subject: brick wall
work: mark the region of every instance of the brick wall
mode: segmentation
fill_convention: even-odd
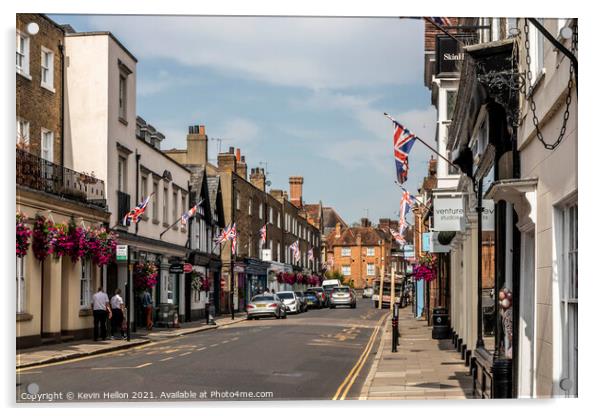
[[[62,164],[61,155],[61,147],[63,134],[61,125],[63,60],[59,46],[64,44],[64,32],[49,19],[39,14],[17,14],[16,23],[16,29],[29,37],[29,77],[16,73],[16,115],[29,123],[29,144],[28,149],[32,154],[41,155],[41,128],[54,132],[53,163]],[[42,45],[54,53],[53,80],[54,93],[41,85],[41,63]],[[39,32],[35,35],[26,34],[26,25],[31,22],[39,24]]]

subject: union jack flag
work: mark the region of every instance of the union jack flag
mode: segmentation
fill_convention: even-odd
[[[398,182],[401,184],[406,182],[409,168],[408,159],[409,153],[416,139],[416,136],[403,126],[396,121],[393,120],[394,126],[394,134],[393,138],[394,146],[394,154],[395,158]]]
[[[214,240],[216,246],[228,240],[229,239],[229,235],[231,228],[229,224],[228,226],[223,229],[222,232],[217,235]]]
[[[228,239],[232,241],[231,247],[232,251],[232,255],[236,255],[237,239],[236,223],[234,223],[229,231],[228,235]]]
[[[406,244],[406,242],[402,235],[397,231],[390,229],[390,232],[396,241],[402,246]]]
[[[299,240],[296,240],[291,246],[292,251],[293,249],[293,257],[295,262],[297,262],[300,260],[301,256],[299,245]]]
[[[264,245],[266,241],[267,235],[267,224],[263,224],[265,225],[260,229],[260,236],[262,245]]]
[[[200,200],[196,205],[191,208],[181,216],[181,220],[180,220],[182,225],[186,225],[188,220],[196,214],[197,210],[199,210],[201,203],[202,205],[203,200]],[[202,207],[201,210],[202,212]]]
[[[437,25],[442,26],[451,26],[452,24],[451,20],[447,17],[431,17],[431,18]]]
[[[142,201],[134,208],[131,209],[124,217],[122,221],[123,226],[130,226],[131,222],[138,223],[140,219],[140,217],[145,211],[151,196],[155,193],[153,192]]]
[[[404,191],[402,198],[400,202],[400,210],[399,229],[399,233],[402,237],[407,227],[407,222],[405,217],[411,210],[413,203],[413,198],[409,192]]]

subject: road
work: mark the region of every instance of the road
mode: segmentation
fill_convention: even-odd
[[[378,325],[387,312],[374,309],[370,301],[359,299],[357,309],[342,308],[314,310],[298,315],[291,315],[285,320],[267,319],[248,321],[226,327],[170,339],[127,350],[25,369],[17,373],[17,400],[24,403],[39,397],[44,402],[51,398],[55,401],[228,400],[284,400],[357,399],[377,348],[379,337]],[[24,396],[26,392],[38,392],[37,396]]]

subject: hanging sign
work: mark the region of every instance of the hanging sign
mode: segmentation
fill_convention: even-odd
[[[493,200],[489,199],[483,199],[482,204],[484,209],[482,215],[482,231],[495,231],[495,217],[494,215],[495,211],[495,204]]]
[[[442,196],[444,195],[434,197],[433,206],[433,218],[434,222],[433,230],[438,231],[463,231],[464,213],[463,199],[462,195],[454,196]]]
[[[173,263],[175,264],[170,264],[169,271],[170,274],[180,274],[184,272],[184,264],[182,263]]]

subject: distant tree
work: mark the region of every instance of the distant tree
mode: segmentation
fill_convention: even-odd
[[[329,279],[338,279],[341,281],[345,280],[344,279],[344,277],[342,273],[338,270],[330,270],[325,273],[326,278]]]

